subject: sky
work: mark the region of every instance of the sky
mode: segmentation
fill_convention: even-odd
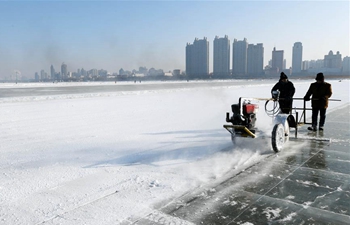
[[[275,81],[243,80],[229,83],[217,81],[221,86],[200,86],[200,82],[184,82],[184,88],[170,89],[147,89],[143,91],[124,91],[104,92],[76,94],[66,93],[55,95],[57,88],[69,86],[79,86],[89,90],[89,85],[108,86],[131,85],[125,82],[85,83],[0,83],[0,88],[21,89],[22,93],[31,92],[34,88],[51,90],[49,95],[14,97],[0,97],[1,108],[0,113],[0,207],[0,224],[72,224],[76,225],[89,224],[99,225],[106,224],[129,224],[165,205],[166,201],[195,190],[202,190],[220,183],[259,162],[259,173],[252,173],[250,178],[257,182],[265,176],[272,176],[276,170],[274,160],[290,163],[301,150],[308,147],[304,143],[288,142],[280,153],[275,154],[271,148],[270,138],[260,139],[261,135],[269,137],[272,129],[272,119],[266,116],[264,109],[264,101],[260,101],[256,124],[258,139],[237,138],[236,146],[232,145],[230,134],[221,126],[225,123],[226,112],[230,112],[231,104],[238,103],[238,98],[245,89],[245,97],[268,96]],[[342,100],[329,103],[328,113],[349,105],[349,80],[328,80],[332,85],[334,92],[332,98]],[[297,87],[295,97],[304,96],[312,80],[296,80],[293,84]],[[313,184],[326,188],[324,182],[309,181],[302,174],[299,180],[305,185]],[[327,121],[340,121],[329,115],[326,122],[325,137],[332,136],[332,142],[339,142],[335,135],[327,133]],[[239,179],[236,183],[228,186],[237,190],[251,179]],[[298,137],[308,137],[306,126],[298,128]],[[212,204],[224,204],[228,200],[221,197]],[[343,177],[336,173],[327,168],[327,174]],[[288,201],[298,204],[302,204],[291,197]],[[314,196],[316,200],[326,192],[321,192]],[[147,87],[149,82],[134,84]],[[306,160],[312,154],[306,153],[302,157]],[[266,156],[271,156],[268,161],[263,162]],[[190,224],[171,222],[167,224]],[[212,205],[208,204],[204,206],[212,209]],[[327,190],[336,191],[327,186]],[[339,192],[336,192],[335,197],[339,197]]]
[[[215,36],[223,37],[227,34],[232,45],[233,39],[242,40],[246,37],[249,44],[264,43],[264,66],[271,59],[273,48],[284,51],[287,67],[291,66],[292,50],[294,42],[303,42],[303,60],[323,59],[330,50],[341,53],[342,57],[349,56],[349,37],[350,1],[0,1],[0,78],[8,76],[16,70],[29,78],[42,69],[48,73],[52,64],[58,72],[63,62],[67,64],[69,71],[74,72],[79,68],[89,69],[105,69],[112,73],[119,72],[120,67],[126,70],[137,69],[142,66],[170,71],[174,69],[185,70],[185,48],[187,43],[193,43],[194,39],[207,37],[209,44],[209,70],[212,71],[213,57],[212,47]]]

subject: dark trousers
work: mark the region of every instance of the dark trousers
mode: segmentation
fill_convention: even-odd
[[[279,101],[280,107],[280,109],[282,113],[286,114],[290,114],[290,113],[292,109],[292,101],[286,100],[281,100]]]
[[[317,122],[318,114],[320,114],[319,127],[323,127],[325,122],[326,116],[326,109],[324,108],[318,109],[320,108],[312,108],[312,125],[313,127],[317,127]]]

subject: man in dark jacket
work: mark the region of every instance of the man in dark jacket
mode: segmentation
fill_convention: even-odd
[[[328,100],[331,96],[332,95],[332,91],[331,84],[324,82],[324,77],[323,73],[318,73],[315,79],[317,81],[313,83],[312,83],[309,88],[304,98],[305,102],[310,100],[310,96],[312,95],[312,100],[311,104],[312,108],[312,127],[308,127],[308,130],[316,131],[317,129],[317,123],[318,113],[320,113],[319,128],[320,131],[323,131],[326,115],[326,110],[328,106]]]
[[[271,91],[271,92],[273,96],[273,92],[278,90],[280,92],[279,97],[279,103],[281,112],[284,113],[289,114],[291,111],[292,107],[293,97],[295,92],[295,88],[292,82],[289,81],[287,75],[283,72],[281,72],[280,78],[279,82],[275,84]]]

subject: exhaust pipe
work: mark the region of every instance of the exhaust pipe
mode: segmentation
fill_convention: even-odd
[[[226,122],[231,122],[230,117],[230,113],[228,112],[226,112]]]

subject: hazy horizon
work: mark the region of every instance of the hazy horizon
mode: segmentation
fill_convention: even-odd
[[[187,43],[192,43],[195,38],[207,37],[209,44],[209,72],[213,69],[213,41],[216,36],[222,37],[228,35],[232,47],[233,39],[242,40],[246,37],[249,44],[264,43],[264,67],[272,57],[272,49],[283,50],[288,69],[292,62],[292,48],[295,42],[301,42],[303,46],[303,60],[320,60],[332,50],[335,55],[338,50],[343,57],[349,56],[349,11],[350,3],[346,1],[253,1],[249,2],[243,1],[108,1],[101,2],[85,1],[2,1],[0,4],[0,25],[3,31],[0,37],[0,79],[13,74],[15,70],[21,71],[24,76],[32,77],[43,68],[48,73],[52,64],[57,72],[63,62],[67,64],[69,71],[74,72],[79,68],[89,69],[104,69],[110,72],[118,72],[120,68],[127,70],[137,69],[141,66],[169,71],[175,69],[185,70],[185,48]]]

